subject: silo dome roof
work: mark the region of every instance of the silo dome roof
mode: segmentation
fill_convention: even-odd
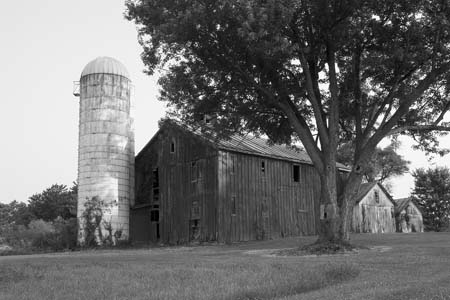
[[[123,76],[129,79],[129,74],[127,70],[123,64],[114,58],[110,57],[102,56],[104,57],[99,57],[93,60],[86,65],[81,73],[81,77],[91,74],[110,74]]]

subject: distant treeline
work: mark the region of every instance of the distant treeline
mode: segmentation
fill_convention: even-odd
[[[76,210],[78,185],[74,182],[72,187],[69,188],[65,185],[54,184],[40,193],[32,195],[29,199],[28,203],[13,201],[7,204],[0,203],[0,246],[4,244],[0,254],[23,253],[28,253],[38,251],[55,251],[69,249],[73,249],[76,245],[77,231]]]

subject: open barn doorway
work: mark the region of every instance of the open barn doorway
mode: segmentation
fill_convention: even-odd
[[[151,211],[150,218],[151,223],[151,227],[152,235],[154,238],[153,240],[158,241],[160,240],[160,231],[159,212],[159,207],[157,208],[154,207]]]
[[[193,200],[191,206],[191,214],[189,224],[189,237],[190,243],[196,243],[200,241],[200,235],[201,237],[200,230],[200,208],[199,201]]]

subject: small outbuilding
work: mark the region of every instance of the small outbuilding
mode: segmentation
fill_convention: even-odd
[[[414,203],[411,198],[403,198],[399,199],[395,199],[395,212],[396,228],[397,232],[409,233],[410,232],[423,232],[423,220],[422,213]]]
[[[368,183],[363,183],[360,187],[355,206],[353,207],[352,222],[352,231],[356,233],[386,233],[395,232],[396,230],[394,214],[395,206],[392,197],[380,183],[376,182],[372,182]]]

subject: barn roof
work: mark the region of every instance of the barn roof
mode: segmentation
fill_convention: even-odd
[[[409,197],[407,198],[394,199],[394,201],[396,205],[396,211],[401,211],[408,205],[411,200]]]
[[[404,198],[394,199],[395,207],[395,212],[398,213],[405,209],[408,205],[412,205],[422,214],[423,214],[422,210],[413,202],[411,197],[408,197]]]
[[[391,202],[395,205],[395,203],[392,197],[388,191],[383,187],[383,185],[378,182],[374,181],[375,182],[370,182],[361,184],[356,198],[356,202],[354,203],[359,203],[360,201],[364,199],[364,197],[368,194],[370,190],[372,190],[375,185],[378,185],[381,189],[386,195]]]
[[[303,151],[295,149],[286,145],[274,144],[269,144],[268,140],[251,136],[241,136],[236,134],[229,137],[229,139],[221,139],[212,142],[220,149],[224,150],[269,157],[295,161],[306,163],[312,163],[312,162],[308,155]]]
[[[194,129],[189,126],[180,124],[175,121],[171,120],[163,123],[159,130],[147,145],[155,138],[166,124],[174,125],[178,128],[191,133],[199,137],[205,141],[211,144],[216,148],[221,150],[265,157],[307,164],[312,164],[312,161],[306,152],[283,144],[271,144],[267,139],[250,136],[243,136],[235,133],[227,138],[216,138],[210,134],[203,132],[199,129]],[[345,171],[349,171],[349,168],[343,164],[339,163],[337,165],[340,170]],[[144,150],[148,146],[145,146],[138,155]]]
[[[376,184],[376,182],[371,182],[369,183],[365,183],[361,184],[356,198],[356,203],[359,203],[367,194]]]

